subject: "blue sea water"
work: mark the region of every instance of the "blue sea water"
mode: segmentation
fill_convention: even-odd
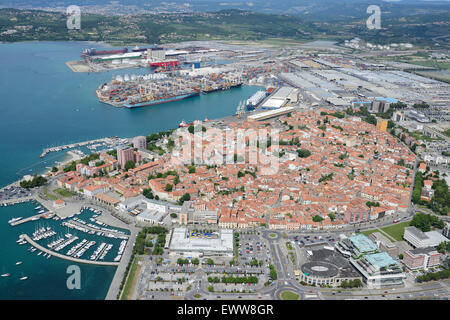
[[[247,86],[164,104],[130,110],[114,108],[98,102],[94,92],[100,84],[109,81],[117,74],[144,74],[150,71],[145,69],[129,69],[99,73],[74,73],[65,65],[67,61],[80,59],[80,51],[88,47],[102,48],[104,46],[83,42],[25,42],[0,45],[0,186],[6,185],[28,174],[40,173],[44,169],[65,158],[65,153],[51,154],[43,159],[38,158],[44,148],[64,144],[111,136],[130,137],[149,134],[176,127],[183,120],[190,122],[197,119],[202,120],[206,117],[213,119],[233,114],[240,101],[248,98],[260,88]],[[0,299],[104,299],[116,268],[80,265],[84,279],[81,290],[67,290],[65,283],[67,278],[66,269],[70,262],[53,257],[49,260],[28,252],[25,246],[17,246],[16,241],[22,227],[34,231],[33,223],[13,228],[6,222],[11,218],[33,213],[32,203],[0,208],[0,273],[10,272],[12,277],[0,278]],[[21,271],[30,278],[25,281],[19,281]],[[15,261],[23,261],[22,265],[15,267]]]

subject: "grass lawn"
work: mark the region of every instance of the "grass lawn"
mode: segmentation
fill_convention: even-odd
[[[370,229],[372,230],[361,231],[360,233],[366,235],[364,236],[369,236],[371,234],[380,231],[377,229]]]
[[[66,189],[60,188],[56,189],[55,188],[54,192],[64,197],[70,197],[75,195],[76,193],[70,191]]]
[[[284,300],[297,300],[299,299],[299,295],[295,293],[288,291],[283,291],[281,294],[281,299]]]
[[[277,236],[276,234],[272,233],[271,234],[270,232],[269,237],[274,238],[278,237]]]
[[[131,300],[136,286],[139,274],[140,274],[141,268],[138,264],[139,259],[137,257],[133,262],[132,266],[129,272],[125,286],[120,299],[123,300]]]
[[[404,228],[409,226],[409,221],[405,222],[399,223],[386,227],[382,228],[381,229],[395,239],[399,241],[401,241],[403,240]]]
[[[199,294],[194,294],[194,297],[198,299],[199,298],[201,298],[201,295]]]
[[[57,200],[58,198],[58,197],[48,192],[48,188],[47,187],[44,189],[44,193],[46,197],[47,197],[51,200]]]

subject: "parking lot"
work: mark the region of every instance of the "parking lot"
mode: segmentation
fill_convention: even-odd
[[[4,201],[31,196],[31,191],[28,190],[24,188],[17,186],[11,186],[11,187],[0,190],[0,201]]]
[[[238,261],[241,266],[249,266],[253,263],[253,267],[263,267],[267,265],[270,259],[270,252],[264,239],[258,235],[252,233],[248,234],[244,232],[240,232],[239,236],[238,255]]]
[[[333,245],[339,240],[336,236],[332,235],[327,235],[319,236],[321,235],[311,236],[295,235],[291,235],[290,234],[289,239],[293,241],[300,246],[305,246],[320,243],[327,242]]]

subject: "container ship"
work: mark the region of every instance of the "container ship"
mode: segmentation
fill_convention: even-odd
[[[167,96],[161,97],[163,98],[153,100],[144,98],[137,100],[130,99],[131,101],[127,103],[122,104],[123,107],[129,108],[133,108],[149,106],[151,105],[164,103],[176,101],[199,95],[201,91],[194,91],[194,92],[176,95]]]
[[[81,54],[84,57],[91,56],[106,55],[115,54],[126,53],[128,52],[128,48],[126,48],[115,50],[104,50],[98,51],[94,48],[89,48],[84,50],[83,50]]]
[[[169,79],[164,75],[157,75],[154,74],[145,76],[130,76],[126,75],[122,78],[121,76],[117,76],[115,80],[101,85],[96,92],[98,98],[101,102],[118,107],[132,108],[148,106],[158,104],[180,100],[199,95],[201,91],[197,85],[180,78],[173,79]]]
[[[259,91],[258,91],[247,100],[246,105],[247,110],[254,110],[261,102],[266,96],[266,92],[261,90]]]
[[[210,79],[205,79],[202,77],[168,77],[168,74],[155,73],[147,75],[131,75],[117,76],[112,81],[102,84],[96,91],[97,97],[101,102],[118,107],[132,108],[148,106],[185,99],[191,97],[198,96],[201,92],[206,93],[221,90],[229,90],[229,89],[242,86],[242,81],[233,74],[231,75],[220,74]]]

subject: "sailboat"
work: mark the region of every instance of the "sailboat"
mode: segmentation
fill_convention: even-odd
[[[6,273],[4,272],[5,270],[4,266],[3,269],[3,274],[2,272],[1,277],[9,277],[10,275],[10,273]]]

